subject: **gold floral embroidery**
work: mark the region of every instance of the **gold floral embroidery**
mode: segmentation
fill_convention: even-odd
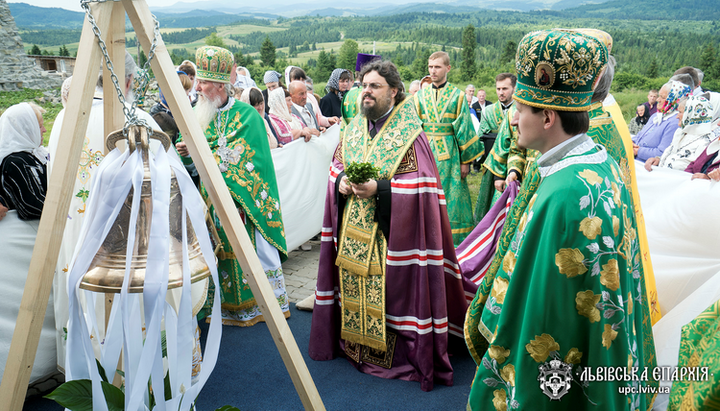
[[[628,306],[627,311],[628,309],[628,315],[632,315],[633,311],[633,302],[631,292],[628,292],[627,302]]]
[[[581,360],[583,353],[578,350],[577,348],[573,347],[566,355],[564,358],[564,362],[565,362],[569,364],[579,364]]]
[[[587,317],[590,321],[592,323],[600,321],[600,313],[596,306],[596,305],[600,300],[602,296],[601,294],[594,294],[592,290],[586,290],[586,291],[576,293],[576,308],[579,314]]]
[[[501,369],[500,374],[501,378],[505,381],[511,386],[515,386],[515,370],[514,365],[510,364],[507,365]]]
[[[522,217],[518,225],[518,232],[523,232],[525,228],[525,226],[527,222],[528,215],[527,213],[523,213]]]
[[[591,185],[597,185],[602,184],[603,180],[594,170],[585,170],[579,173],[579,176],[583,178]]]
[[[611,347],[612,342],[617,336],[618,332],[612,329],[612,326],[609,324],[605,324],[604,327],[604,331],[602,335],[602,345],[608,349]]]
[[[500,389],[493,392],[493,405],[496,411],[507,411],[507,395],[505,390]]]
[[[613,291],[616,291],[619,287],[619,273],[618,262],[614,259],[610,259],[607,264],[602,265],[601,278],[600,280],[601,284]]]
[[[507,358],[510,354],[510,350],[501,346],[491,345],[488,350],[488,354],[490,357],[498,362],[498,364],[502,364]]]
[[[618,186],[615,182],[611,182],[611,188],[613,192],[613,200],[618,207],[621,205],[621,192]]]
[[[618,172],[614,166],[611,166],[611,170],[614,177],[615,181],[619,183],[621,180],[618,174]]]
[[[613,230],[615,238],[616,237],[618,236],[619,232],[620,221],[619,218],[613,215],[612,218]]]
[[[492,297],[495,297],[497,304],[503,304],[505,298],[509,283],[507,279],[498,276],[495,278],[492,289],[491,294]]]
[[[516,262],[516,258],[514,253],[510,251],[505,255],[505,256],[503,260],[503,265],[502,267],[505,272],[510,274],[513,272]]]
[[[559,268],[560,273],[565,275],[570,278],[583,274],[588,271],[583,262],[584,260],[584,254],[578,249],[562,249],[555,255],[555,260],[556,264]]]
[[[527,208],[527,210],[531,210],[532,209],[535,202],[537,198],[537,194],[534,194],[530,201],[529,202]]]
[[[537,337],[525,346],[528,352],[536,362],[541,363],[546,361],[552,351],[557,351],[561,348],[551,335],[544,333]]]
[[[591,218],[586,216],[580,223],[579,232],[580,230],[587,239],[594,240],[601,232],[602,220],[596,216]]]

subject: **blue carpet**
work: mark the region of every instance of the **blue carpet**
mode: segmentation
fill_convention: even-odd
[[[464,410],[475,370],[475,364],[465,348],[450,358],[454,369],[455,386],[451,387],[436,385],[432,392],[422,392],[419,383],[396,380],[388,380],[360,373],[344,358],[319,362],[311,360],[307,354],[312,313],[296,310],[292,304],[291,317],[288,322],[325,406],[329,410]],[[232,405],[243,410],[302,410],[302,405],[266,325],[261,323],[249,328],[224,326],[220,354],[214,371],[196,402],[197,410],[212,411],[224,405]],[[56,403],[40,398],[31,398],[26,401],[24,410],[50,411],[63,410]],[[208,325],[200,324],[204,336]]]

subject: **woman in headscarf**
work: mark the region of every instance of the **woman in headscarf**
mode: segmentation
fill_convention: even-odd
[[[0,348],[0,374],[4,370],[32,255],[47,188],[47,151],[41,145],[44,131],[42,114],[45,110],[31,103],[21,103],[7,109],[0,118],[0,236],[2,243],[0,250],[0,260],[2,267],[0,274]],[[55,318],[54,314],[53,297],[50,297],[44,320],[30,381],[34,382],[55,372],[56,366]]]
[[[247,89],[254,87],[258,87],[252,78],[249,71],[246,67],[240,66],[236,66],[236,80],[233,87]]]
[[[278,140],[275,135],[274,131],[270,126],[267,120],[267,115],[265,112],[265,102],[261,92],[257,87],[253,87],[244,90],[240,98],[240,101],[251,105],[263,118],[269,143],[270,149],[278,148]]]
[[[319,106],[323,116],[330,117],[334,116],[339,117],[342,115],[341,106],[344,93],[351,88],[352,80],[352,73],[348,70],[340,68],[333,70],[325,88],[327,94],[319,100]]]
[[[720,151],[720,128],[716,128],[712,134],[713,140],[697,158],[689,164],[685,171],[693,174],[691,179],[712,179],[716,181],[720,181],[720,157],[718,154]]]
[[[67,104],[69,97],[69,92],[71,84],[72,79],[72,75],[63,81],[61,88],[61,101],[63,108],[65,108]]]
[[[303,126],[302,121],[296,116],[291,114],[289,106],[291,103],[289,99],[290,97],[289,93],[283,88],[277,88],[269,93],[269,101],[270,111],[269,116],[270,120],[270,124],[275,130],[280,145],[286,144],[296,139],[303,137],[307,142],[312,136],[310,130]]]
[[[633,139],[634,154],[637,160],[644,162],[653,157],[659,157],[671,143],[675,132],[678,128],[677,110],[678,102],[684,97],[688,96],[692,91],[690,87],[680,82],[674,81],[670,81],[661,88],[659,93],[660,97],[658,104],[658,112],[652,115],[645,126]]]
[[[628,124],[629,131],[631,135],[635,135],[639,133],[645,125],[649,119],[650,115],[648,111],[644,105],[639,105],[636,109],[636,115]]]
[[[264,73],[263,82],[266,87],[262,92],[265,102],[265,114],[269,113],[269,92],[270,92],[279,87],[285,87],[280,80],[283,74],[273,70],[269,70]]]
[[[650,172],[653,166],[665,167],[677,170],[685,170],[690,163],[700,155],[712,140],[712,124],[711,124],[713,108],[709,101],[704,96],[692,96],[688,98],[683,98],[678,105],[679,127],[675,133],[671,144],[663,153],[661,157],[652,157],[646,161],[645,168]]]

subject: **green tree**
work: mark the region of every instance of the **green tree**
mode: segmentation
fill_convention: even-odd
[[[420,79],[428,74],[428,64],[429,56],[433,53],[428,49],[422,49],[418,51],[417,56],[412,65],[412,69],[416,79]]]
[[[62,45],[59,50],[59,56],[63,56],[68,57],[70,56],[69,50],[67,49],[65,45]]]
[[[462,39],[463,51],[462,49],[461,77],[463,81],[468,81],[474,78],[476,72],[475,57],[476,38],[474,25],[470,24],[463,30]]]
[[[223,39],[217,35],[218,34],[214,32],[209,35],[209,36],[205,38],[205,41],[206,45],[219,47],[226,48],[227,48],[227,45],[225,44]]]
[[[334,58],[331,54],[326,52],[323,48],[320,52],[318,57],[316,70],[315,71],[315,79],[327,79],[331,73],[335,66],[333,62]]]
[[[311,49],[312,51],[316,51],[317,50],[317,46],[315,41],[314,43],[313,41]]]
[[[716,52],[715,48],[712,43],[708,43],[703,50],[700,57],[700,61],[699,68],[708,74],[712,69],[716,60]]]
[[[357,42],[348,38],[343,44],[340,49],[338,53],[337,60],[338,65],[337,68],[343,68],[352,71],[354,71],[356,64],[357,55],[359,51],[359,47]]]
[[[506,63],[514,60],[516,53],[517,49],[517,45],[514,41],[510,40],[506,44],[502,54],[500,58],[500,63]]]
[[[35,44],[31,47],[30,55],[40,55],[41,53],[41,51],[39,47]]]
[[[656,59],[653,59],[650,63],[646,71],[646,77],[649,78],[654,78],[658,77],[658,67]]]
[[[268,35],[266,35],[265,39],[262,44],[260,50],[260,56],[261,60],[265,66],[274,66],[276,58],[276,49],[274,45],[270,39]]]

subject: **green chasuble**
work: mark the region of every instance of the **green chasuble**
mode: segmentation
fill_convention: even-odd
[[[272,159],[265,129],[262,119],[253,107],[231,98],[229,104],[220,110],[218,114],[205,130],[205,137],[237,207],[243,218],[248,235],[256,249],[256,229],[269,244],[276,248],[282,262],[287,259],[286,245],[274,165]],[[218,271],[222,292],[222,308],[235,311],[250,308],[256,304],[254,297],[238,263],[219,219],[216,215],[203,184],[201,188],[201,192],[209,206],[211,215],[221,241],[223,249],[218,256]],[[278,301],[283,307],[288,301]],[[267,275],[275,275],[269,271]]]
[[[720,301],[717,301],[687,325],[683,326],[680,344],[678,367],[708,367],[706,378],[704,377],[688,379],[673,382],[668,409],[668,411],[701,410],[720,410]]]
[[[497,133],[503,120],[505,119],[505,112],[503,109],[502,103],[499,101],[484,108],[478,131],[479,136],[490,133]]]
[[[477,297],[471,304],[465,321],[469,323],[468,327],[473,327],[478,323],[480,314],[491,290],[495,276],[509,247],[521,217],[525,211],[530,200],[536,192],[541,180],[534,158],[539,154],[533,150],[527,150],[531,152],[526,154],[525,172],[520,190],[509,212],[492,262],[478,289]],[[587,135],[592,138],[595,143],[603,145],[609,154],[620,166],[622,179],[627,189],[632,193],[632,188],[630,182],[630,174],[625,150],[620,136],[612,122],[607,122],[607,114],[602,108],[601,103],[592,104],[589,111],[590,125]],[[486,340],[480,338],[470,338],[466,332],[466,341],[477,362],[487,346]],[[657,296],[656,293],[649,299],[651,311],[656,303]],[[517,147],[517,139],[516,138],[510,152],[523,151]],[[510,161],[515,167],[521,163],[517,160]],[[644,272],[644,268],[640,268],[640,272]]]
[[[347,124],[359,113],[361,104],[360,100],[362,92],[362,87],[353,87],[344,94],[343,98],[342,105],[341,109],[342,113],[343,124]]]
[[[469,164],[484,153],[484,148],[475,131],[464,93],[449,82],[441,88],[427,87],[419,90],[414,99],[416,110],[423,123],[423,129],[427,136],[436,161],[444,192],[455,246],[459,245],[475,226],[474,222],[469,188],[466,179],[461,179],[461,164]]]
[[[578,410],[649,410],[655,394],[638,393],[658,384],[650,377],[650,381],[590,381],[588,374],[597,375],[601,367],[613,367],[629,373],[634,366],[639,369],[638,378],[645,367],[655,368],[655,352],[640,262],[637,232],[635,228],[630,196],[621,177],[621,170],[602,146],[597,145],[584,134],[540,158],[537,163],[542,180],[521,218],[510,246],[504,256],[480,319],[474,328],[466,328],[466,332],[486,339],[490,346],[480,360],[469,398],[468,409],[476,410],[549,409]],[[552,380],[553,373],[562,379]]]
[[[496,132],[497,136],[491,149],[483,165],[483,173],[477,199],[474,213],[475,219],[478,222],[483,219],[485,215],[502,193],[496,190],[494,186],[495,176],[504,180],[507,176],[509,155],[512,143],[517,140],[517,131],[516,127],[509,125],[516,112],[516,108],[515,103],[511,105],[505,113],[502,110],[501,102],[498,102],[487,108],[495,107],[493,110],[488,112],[488,119],[483,113],[483,122],[480,126],[480,134],[484,134],[483,130],[487,130],[491,126],[497,124],[496,129],[484,132]]]

